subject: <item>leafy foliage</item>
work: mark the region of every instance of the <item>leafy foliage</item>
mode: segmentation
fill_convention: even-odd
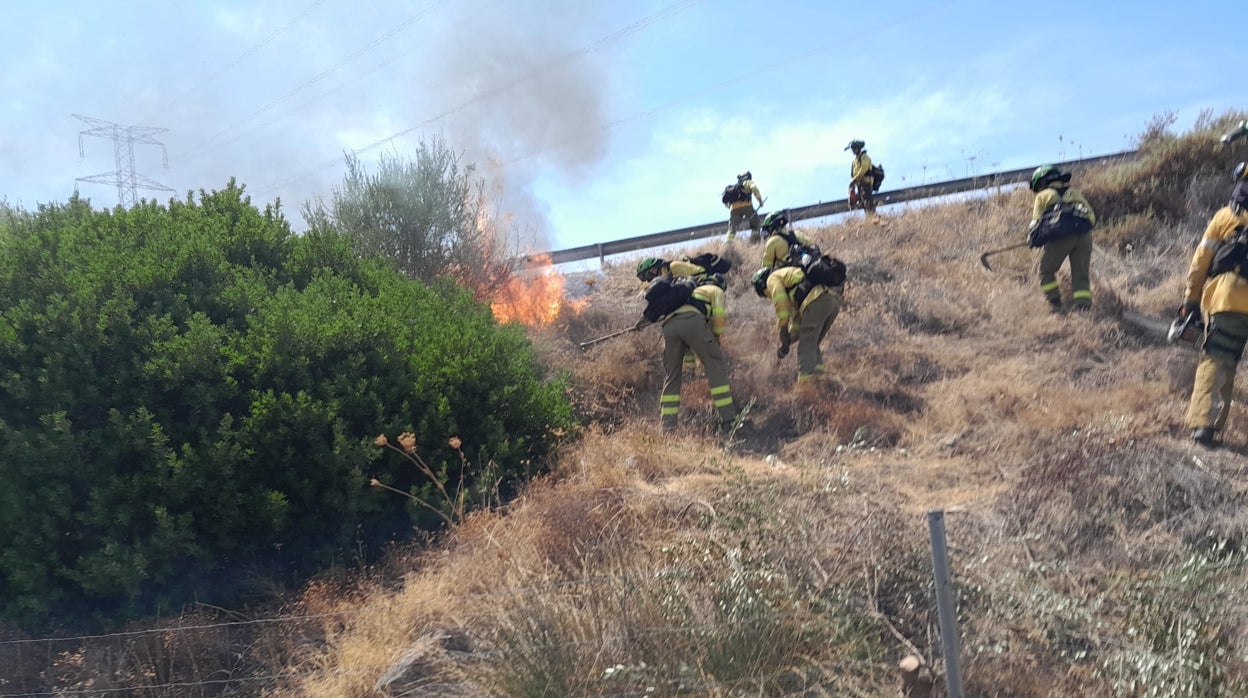
[[[495,216],[488,205],[483,183],[475,174],[475,165],[461,163],[460,156],[438,137],[421,142],[411,160],[395,155],[382,155],[376,174],[370,173],[354,154],[346,157],[347,172],[341,188],[334,190],[330,206],[319,201],[306,204],[303,213],[313,231],[337,230],[349,236],[362,253],[392,259],[403,273],[429,283],[448,275],[474,291],[480,300],[487,299],[511,277]]]
[[[430,486],[427,477],[372,445],[376,433],[410,431],[438,476],[455,473],[448,487],[473,486],[478,462],[514,477],[537,463],[571,415],[560,382],[546,382],[519,326],[498,326],[488,311],[457,286],[414,283],[379,261],[359,257],[344,237],[319,230],[296,237],[276,209],[256,210],[233,181],[223,190],[181,200],[97,213],[79,198],[0,221],[0,579],[0,613],[23,622],[81,621],[201,600],[230,599],[244,573],[305,574],[352,551],[374,549],[418,523],[434,524],[438,518],[405,500],[367,486],[371,475],[411,492]],[[450,435],[462,439],[462,454],[448,445]]]

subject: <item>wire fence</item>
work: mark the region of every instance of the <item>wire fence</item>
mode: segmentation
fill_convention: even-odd
[[[279,682],[347,676],[369,675],[398,678],[403,672],[404,658],[400,656],[393,661],[361,665],[312,668],[286,671],[268,671],[255,674],[214,678],[208,677],[191,681],[154,681],[147,677],[132,680],[123,685],[79,686],[21,689],[17,692],[0,692],[0,698],[31,698],[61,696],[101,696],[127,694],[144,694],[163,695],[176,690],[200,689],[199,695],[216,695],[227,688],[259,684],[275,685]],[[743,622],[727,628],[721,624],[678,625],[662,627],[633,627],[625,634],[609,634],[581,640],[526,644],[521,647],[497,647],[460,654],[475,660],[506,660],[519,654],[546,653],[588,646],[596,647],[635,642],[639,639],[698,634],[735,633],[747,626],[786,620],[806,619],[804,613],[773,614],[765,619]],[[361,615],[362,611],[358,612],[313,614],[239,622],[168,627],[139,632],[76,636],[71,638],[38,638],[24,642],[45,643],[115,640],[119,646],[137,635],[166,631],[191,631],[216,630],[251,624],[270,624],[276,622],[313,620],[342,615]],[[755,674],[729,683],[737,684],[773,680],[800,670],[800,665],[772,672]],[[853,667],[863,671],[878,669],[877,662],[860,661],[856,662],[821,662],[817,668],[824,671],[834,667],[842,669]],[[689,677],[651,678],[648,684],[672,686],[690,681]],[[652,690],[608,692],[603,696],[652,695]],[[619,665],[607,668],[608,673],[628,669]],[[0,679],[0,690],[5,690],[6,679]],[[704,687],[711,686],[711,681],[703,679]]]
[[[261,690],[346,677],[377,683],[402,679],[407,695],[438,695],[437,685],[424,694],[417,690],[420,679],[405,676],[414,642],[393,648],[393,659],[385,662],[323,664],[295,661],[270,649],[264,659],[256,656],[258,646],[276,637],[284,641],[283,651],[296,645],[316,649],[351,620],[375,615],[387,623],[415,623],[425,607],[435,610],[445,598],[405,599],[401,616],[381,603],[370,607],[215,622],[197,622],[98,634],[0,640],[0,698],[51,696],[175,695],[180,696],[254,695]],[[498,637],[472,637],[472,651],[443,644],[441,649],[456,662],[490,663],[494,670],[513,661],[519,653],[529,657],[555,654],[608,657],[620,647],[654,646],[683,635],[722,638],[762,621],[786,628],[803,623],[836,622],[826,609],[814,614],[809,609],[773,611],[767,618],[730,624],[711,622],[627,627],[627,632],[601,632],[580,636],[552,635],[552,641],[501,642]],[[955,581],[960,597],[968,600],[985,587],[1024,598],[1035,588],[1078,588],[1077,578],[1105,577],[1105,567],[1035,556],[1026,537],[997,536],[985,541],[958,536],[958,545],[951,546]],[[891,569],[874,571],[867,566],[843,578],[854,604],[901,643],[896,646],[923,657],[930,666],[939,666],[939,638],[916,630],[915,619],[936,619],[935,594],[923,596],[924,583],[881,586],[878,574],[902,575],[911,580],[931,580],[930,560],[914,554],[902,560],[890,560]],[[1145,642],[1093,623],[1075,623],[1073,613],[1093,612],[1070,604],[1035,603],[1027,607],[1028,616],[1107,654],[1117,652],[1143,657],[1160,654]],[[639,580],[632,575],[597,575],[589,577],[463,594],[458,599],[482,601],[481,610],[505,605],[523,608],[526,600],[582,593],[606,584],[622,591]],[[737,683],[775,681],[806,672],[826,678],[835,669],[876,677],[894,670],[889,660],[805,656],[782,668],[769,667]],[[1131,581],[1161,593],[1190,592],[1189,574],[1174,569],[1141,570]],[[647,686],[664,695],[708,689],[712,684],[694,685],[699,679],[669,671],[650,675]],[[1022,643],[996,650],[970,649],[963,652],[1019,661],[1053,660],[1043,654],[1043,646]],[[1200,566],[1206,574],[1242,574],[1244,559],[1211,559]],[[680,567],[659,566],[648,572],[657,576],[690,572]],[[655,695],[630,686],[606,695]],[[412,637],[435,638],[441,631],[431,625]],[[98,670],[95,680],[82,678],[90,673],[73,668]],[[847,562],[840,554],[831,563]],[[719,692],[731,686],[717,682]]]

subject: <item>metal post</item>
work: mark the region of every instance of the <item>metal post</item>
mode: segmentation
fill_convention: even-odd
[[[949,698],[964,698],[960,669],[960,648],[955,606],[951,584],[951,572],[946,545],[943,510],[932,510],[927,513],[932,548],[938,610],[945,666],[945,677]]]

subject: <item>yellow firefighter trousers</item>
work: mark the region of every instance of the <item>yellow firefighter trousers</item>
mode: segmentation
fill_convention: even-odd
[[[841,288],[829,288],[826,292],[813,300],[802,309],[798,337],[798,357],[799,369],[798,382],[804,382],[823,375],[825,371],[820,345],[839,313],[843,300]]]
[[[1092,235],[1088,233],[1057,240],[1044,245],[1039,265],[1039,278],[1042,291],[1051,304],[1059,305],[1061,301],[1061,293],[1059,283],[1056,276],[1064,261],[1069,257],[1072,292],[1072,305],[1077,308],[1090,308],[1092,304],[1092,295],[1090,289],[1090,266],[1093,250]]]
[[[705,368],[712,399],[722,422],[729,423],[735,420],[737,413],[732,397],[722,350],[718,341],[713,334],[705,316],[695,311],[686,311],[670,317],[664,323],[662,328],[665,344],[663,359],[665,378],[660,400],[661,419],[664,429],[676,428],[680,407],[684,354],[691,349]]]
[[[1185,422],[1188,427],[1223,429],[1228,418],[1237,367],[1248,338],[1248,314],[1233,312],[1222,312],[1213,315],[1207,327],[1202,349],[1202,356],[1198,365],[1189,406]]]

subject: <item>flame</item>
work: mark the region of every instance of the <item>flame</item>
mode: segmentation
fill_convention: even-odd
[[[585,305],[587,300],[573,301],[565,297],[565,278],[552,266],[549,255],[539,255],[531,259],[530,265],[541,268],[525,274],[515,274],[496,294],[490,305],[498,322],[519,322],[530,327],[539,327],[551,325],[565,309],[577,314]]]

